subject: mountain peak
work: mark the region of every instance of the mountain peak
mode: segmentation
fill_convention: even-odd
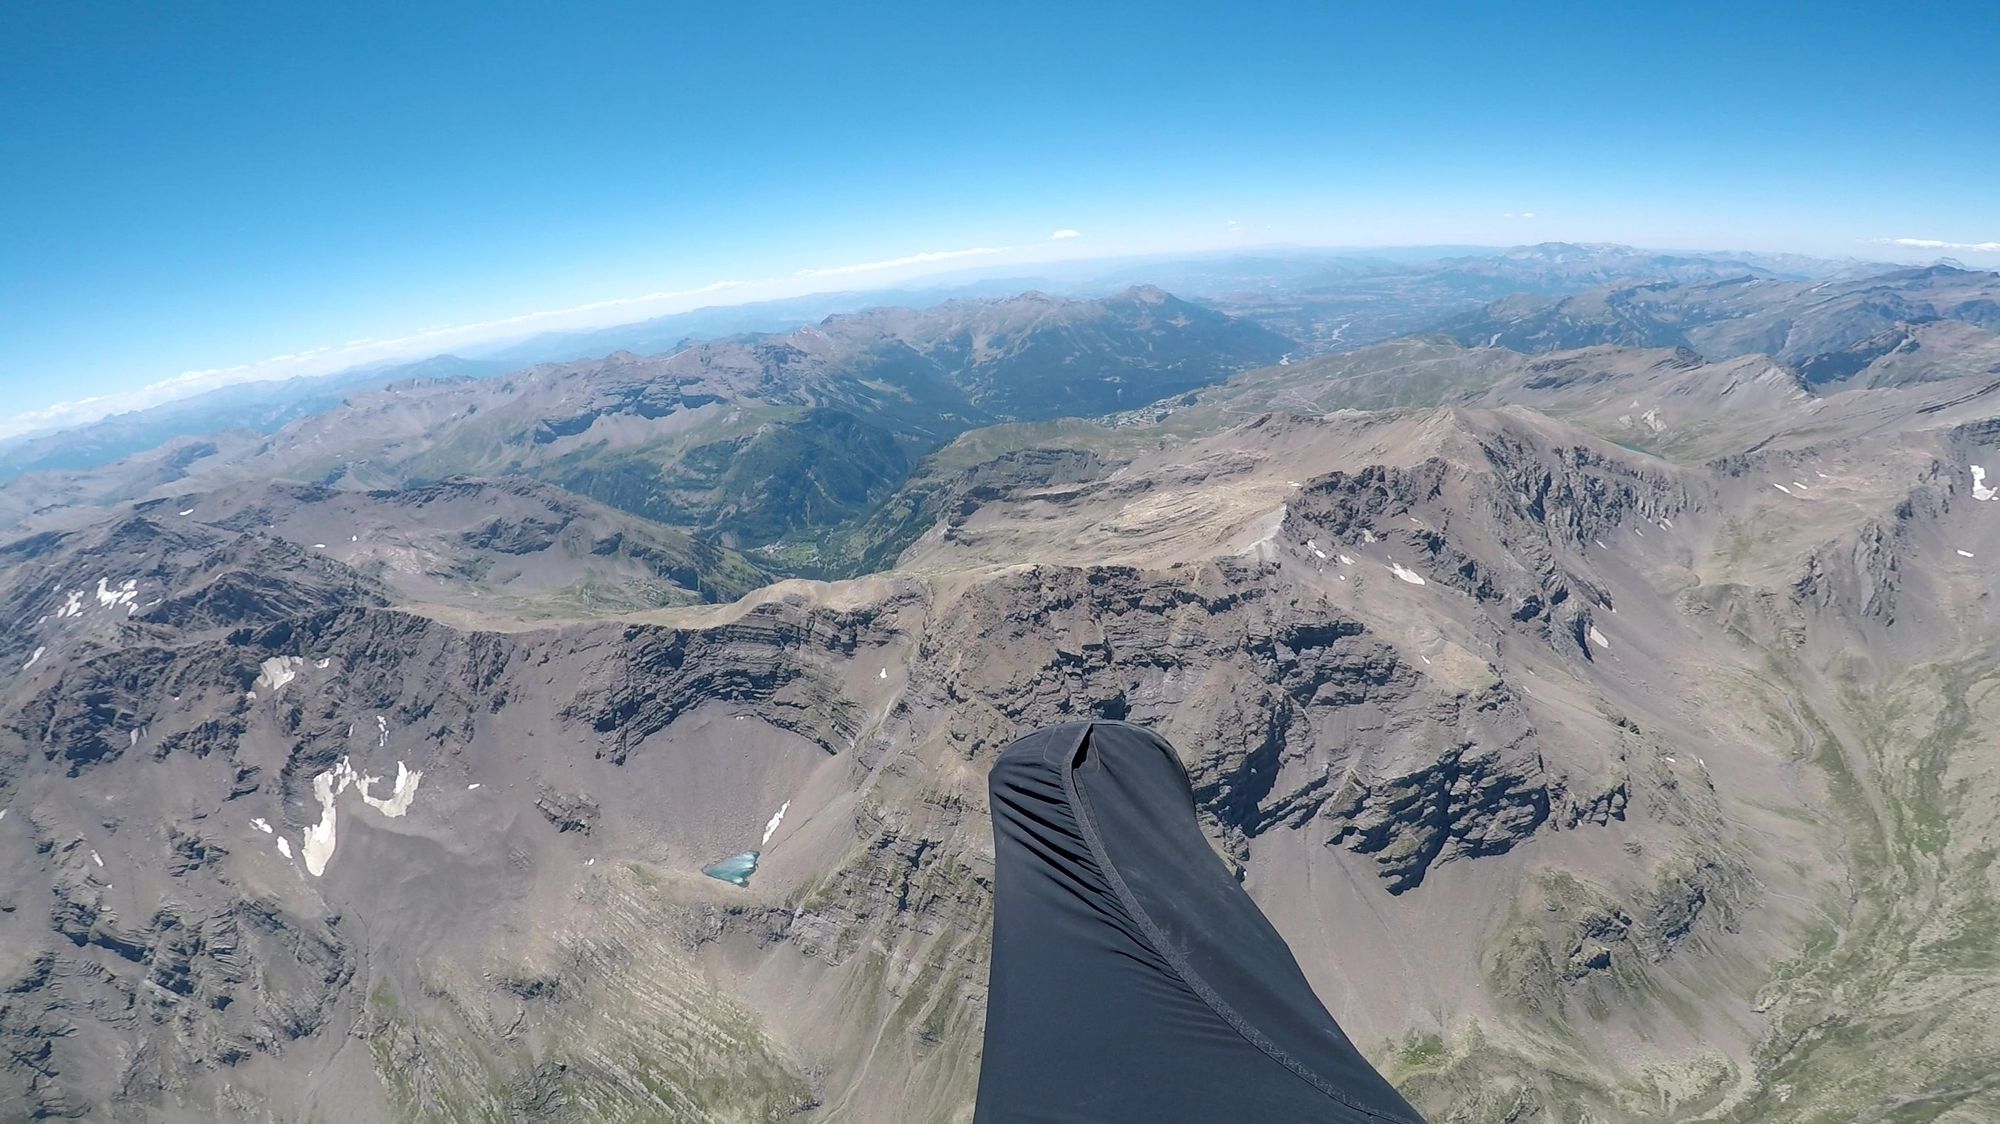
[[[1117,295],[1117,299],[1149,304],[1161,304],[1173,299],[1172,295],[1157,285],[1149,284],[1138,284],[1128,288]]]

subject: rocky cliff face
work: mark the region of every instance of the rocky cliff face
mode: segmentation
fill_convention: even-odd
[[[1988,702],[1974,666],[1915,683],[1916,653],[1965,652],[1989,634],[1979,557],[2000,545],[1987,523],[1987,428],[1747,451],[1717,462],[1672,464],[1525,411],[1445,410],[1355,417],[1269,416],[1169,437],[1110,429],[974,458],[898,497],[864,538],[907,568],[840,584],[780,582],[727,605],[529,615],[471,599],[426,602],[357,559],[272,534],[268,496],[227,525],[149,508],[1,547],[0,607],[20,626],[0,640],[0,883],[0,1103],[84,1118],[964,1120],[977,1074],[992,878],[983,771],[1001,745],[1038,725],[1092,714],[1153,724],[1183,751],[1204,825],[1354,1037],[1438,1120],[1807,1118],[1815,1042],[1876,1025],[1866,1004],[1833,1002],[1848,978],[1885,979],[1880,954],[1919,922],[1853,896],[1892,885],[1964,904],[1983,831],[1956,802],[1985,782],[1958,740]],[[1951,698],[1914,771],[1894,725],[1842,700]],[[480,517],[472,549],[514,558],[542,523]],[[716,859],[756,851],[747,888],[700,875]],[[1947,1070],[1909,1062],[1918,1085]]]

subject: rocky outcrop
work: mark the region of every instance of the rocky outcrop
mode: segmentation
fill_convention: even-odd
[[[764,720],[812,739],[831,753],[852,744],[859,733],[859,712],[827,675],[832,664],[891,638],[883,609],[870,607],[846,614],[777,603],[759,606],[735,621],[713,628],[679,630],[635,626],[625,629],[618,645],[619,657],[563,705],[562,716],[592,729],[597,737],[599,754],[622,763],[636,745],[698,706],[725,701],[755,710]]]
[[[582,793],[564,792],[542,785],[534,801],[534,808],[559,832],[576,832],[588,836],[602,809],[597,801]]]
[[[1462,744],[1422,770],[1372,783],[1354,779],[1333,798],[1328,810],[1339,826],[1327,843],[1375,857],[1391,894],[1417,889],[1430,869],[1447,862],[1503,854],[1541,830],[1566,830],[1588,825],[1601,827],[1624,818],[1630,792],[1623,780],[1580,794],[1571,792],[1564,780],[1550,775],[1539,755],[1526,745],[1525,731],[1517,730],[1514,741],[1493,745]]]
[[[1811,552],[1801,562],[1791,590],[1794,600],[1824,612],[1833,612],[1853,621],[1874,621],[1886,627],[1895,623],[1897,598],[1901,588],[1900,557],[1906,548],[1900,526],[1872,519],[1841,540]]]
[[[108,1117],[180,1102],[217,1070],[241,1064],[257,1054],[282,1054],[288,1043],[324,1032],[336,1000],[353,975],[354,960],[346,945],[329,929],[304,922],[268,901],[215,899],[208,881],[159,897],[141,921],[126,920],[113,905],[112,886],[99,852],[77,837],[54,838],[37,829],[37,849],[47,878],[51,943],[42,943],[10,979],[0,980],[0,1043],[14,1063],[0,1079],[18,1083],[12,1103],[29,1106],[29,1117]],[[110,1030],[132,1045],[122,1073],[102,1073],[91,1047],[97,1028]],[[216,856],[192,834],[175,831],[176,878],[198,871]],[[67,1042],[82,1031],[87,1035],[81,1052]]]
[[[1351,545],[1380,540],[1393,545],[1395,557],[1411,559],[1418,574],[1503,610],[1514,622],[1532,626],[1545,641],[1587,659],[1593,657],[1588,637],[1592,607],[1610,609],[1610,591],[1580,563],[1592,547],[1615,530],[1629,525],[1664,526],[1702,501],[1673,473],[1584,445],[1540,446],[1505,427],[1465,428],[1478,455],[1448,460],[1434,456],[1410,468],[1380,466],[1314,478],[1287,509],[1286,532],[1290,537]]]

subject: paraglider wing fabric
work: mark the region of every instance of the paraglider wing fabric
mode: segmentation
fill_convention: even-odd
[[[1125,723],[1093,722],[1046,728],[1004,749],[988,778],[996,848],[995,924],[985,1043],[975,1117],[979,1124],[1026,1122],[1294,1121],[1422,1124],[1421,1118],[1362,1057],[1318,1000],[1283,940],[1210,848],[1195,820],[1191,787],[1174,749],[1152,732]]]

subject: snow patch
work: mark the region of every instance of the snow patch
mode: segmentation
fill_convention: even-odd
[[[1960,556],[1967,558],[1974,558],[1975,556],[1973,552],[1968,551],[1961,549],[1959,549],[1955,552]]]
[[[191,508],[177,512],[181,517],[192,515],[195,509]]]
[[[70,592],[63,605],[55,614],[59,619],[80,616],[82,609],[82,598],[84,594],[83,590],[79,589]]]
[[[271,692],[273,696],[296,678],[298,669],[304,658],[296,656],[266,658],[260,665],[260,671],[256,683],[257,687]]]
[[[767,822],[760,843],[760,847],[768,843],[770,839],[776,832],[789,808],[791,802],[787,799]]]
[[[1797,481],[1793,481],[1792,486],[1802,491],[1809,490],[1809,487],[1804,483]]]
[[[379,739],[378,748],[385,748],[387,740],[387,725],[385,717],[378,715],[376,719],[378,730]]]
[[[374,777],[361,777],[356,783],[364,802],[391,818],[401,817],[407,812],[413,800],[423,773],[409,770],[404,762],[398,760],[397,775],[391,795],[385,799],[372,796],[369,791],[370,786],[381,778]]]
[[[1773,482],[1772,486],[1778,490],[1788,495],[1794,494],[1784,484]]]
[[[47,649],[44,647],[37,647],[23,666],[22,670],[25,671],[30,668],[41,659]]]
[[[1975,500],[1984,502],[2000,499],[2000,491],[1985,485],[1985,469],[1979,465],[1971,465],[1970,470],[1972,481],[1972,493]]]
[[[278,849],[282,855],[288,859],[292,858],[292,853],[290,845],[286,838],[281,836],[276,839]]]
[[[1610,647],[1609,642],[1602,632],[1593,625],[1589,629],[1587,635],[1589,640],[1602,648],[1608,649]]]
[[[1336,556],[1336,560],[1342,565],[1351,566],[1355,565],[1354,560],[1343,553]]]
[[[121,605],[130,605],[136,597],[136,579],[128,579],[115,589],[110,588],[106,579],[100,578],[97,583],[96,596],[101,608],[111,608]]]
[[[878,675],[878,679],[884,680],[888,679],[886,667],[880,669]]]
[[[250,826],[267,834],[273,833],[273,829],[264,818],[253,818]]]
[[[92,850],[89,855],[93,861],[101,869],[104,865],[103,861],[96,851]]]
[[[1421,586],[1427,584],[1426,579],[1409,569],[1397,563],[1391,563],[1390,567],[1395,577],[1410,584]]]
[[[317,775],[313,781],[314,795],[322,810],[319,822],[308,828],[302,841],[302,856],[309,873],[316,877],[322,876],[335,848],[337,817],[334,798],[357,778],[347,758],[343,757],[332,769]]]
[[[317,877],[322,875],[334,851],[337,840],[337,822],[336,797],[350,786],[357,788],[364,802],[389,817],[400,817],[407,812],[418,788],[423,772],[409,770],[404,762],[399,761],[397,779],[391,796],[385,799],[372,796],[368,789],[382,778],[357,774],[348,758],[343,757],[332,769],[315,776],[313,783],[314,794],[321,807],[321,819],[308,829],[303,841],[302,854],[309,873]]]
[[[1363,542],[1372,544],[1377,541],[1376,536],[1369,530],[1365,528],[1362,530]]]
[[[481,786],[481,782],[475,782],[467,785],[467,791],[478,790]]]

